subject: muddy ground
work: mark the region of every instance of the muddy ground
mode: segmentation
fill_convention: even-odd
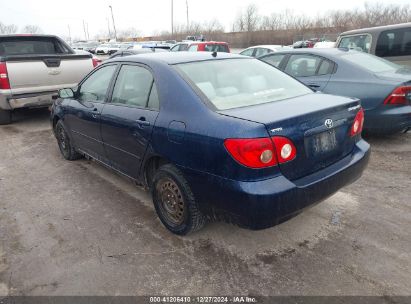
[[[0,295],[248,295],[411,295],[411,133],[379,138],[367,138],[373,147],[370,165],[362,178],[313,208],[285,223],[270,229],[256,232],[221,223],[212,223],[201,231],[187,237],[178,237],[168,232],[157,218],[149,195],[128,180],[91,161],[83,160],[68,162],[61,157],[49,125],[47,110],[28,110],[17,113],[14,124],[0,127]]]

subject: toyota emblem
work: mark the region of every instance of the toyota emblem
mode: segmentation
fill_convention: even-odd
[[[333,127],[333,120],[331,119],[326,119],[324,124],[325,124],[326,127],[330,129],[331,128]]]

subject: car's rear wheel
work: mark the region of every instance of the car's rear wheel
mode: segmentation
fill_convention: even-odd
[[[0,125],[4,125],[9,124],[12,122],[12,112],[10,110],[6,110],[0,109]]]
[[[82,155],[76,151],[72,145],[69,137],[66,131],[62,122],[58,121],[55,127],[55,133],[59,147],[61,153],[66,160],[76,160],[82,157]]]
[[[170,164],[167,164],[160,167],[157,171],[154,177],[152,187],[152,193],[154,205],[157,213],[161,221],[167,229],[176,234],[183,235],[196,231],[202,228],[206,221],[204,216],[199,209],[191,190],[186,180],[180,171],[174,166]]]

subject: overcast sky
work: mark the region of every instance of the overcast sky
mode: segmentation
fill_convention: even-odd
[[[112,27],[111,17],[108,5],[112,4],[117,30],[132,27],[139,29],[143,35],[148,35],[165,30],[171,30],[171,0],[118,0],[114,1],[102,0],[97,1],[85,0],[71,0],[67,1],[53,0],[15,0],[9,1],[1,0],[0,7],[0,22],[7,24],[15,24],[21,28],[27,24],[39,25],[44,33],[68,36],[68,25],[70,25],[72,38],[84,38],[83,19],[88,23],[90,37],[93,37],[101,31],[107,31],[107,18],[110,18],[110,26]],[[190,20],[201,22],[217,18],[228,32],[238,12],[252,2],[256,4],[261,14],[269,15],[270,13],[290,9],[297,13],[303,13],[309,15],[315,15],[336,9],[347,9],[363,7],[363,3],[358,0],[345,0],[341,1],[329,0],[289,0],[285,1],[275,0],[188,0]],[[186,0],[174,0],[174,17],[175,23],[186,24]],[[382,4],[410,4],[411,0],[384,0]]]

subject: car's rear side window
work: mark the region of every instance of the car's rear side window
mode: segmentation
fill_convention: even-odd
[[[191,45],[188,49],[189,52],[194,52],[198,51],[198,45]]]
[[[385,31],[380,34],[377,41],[376,50],[376,55],[380,57],[408,56],[411,56],[411,28],[403,28],[405,29],[400,29]]]
[[[194,89],[200,90],[215,107],[220,110],[242,107],[277,101],[307,94],[312,93],[312,91],[304,85],[276,68],[256,59],[230,59],[212,60],[188,63],[177,64],[176,67],[194,85]]]
[[[274,54],[272,55],[266,56],[260,59],[261,60],[270,64],[276,67],[279,67],[280,64],[283,59],[286,55],[284,54]]]
[[[51,37],[32,37],[29,36],[25,37],[8,37],[0,38],[0,56],[23,55],[31,55],[54,54],[69,54],[72,52],[56,39]]]

